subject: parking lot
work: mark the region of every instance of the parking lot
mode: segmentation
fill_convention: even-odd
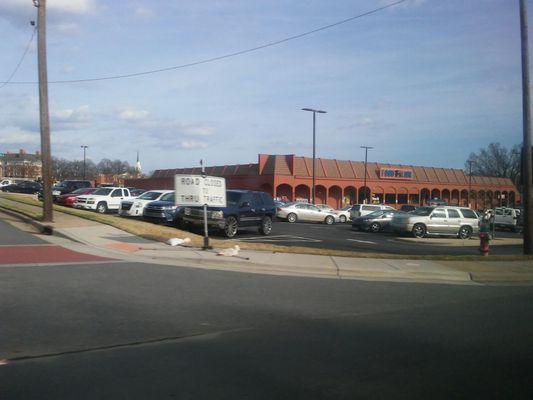
[[[378,233],[361,232],[353,230],[350,223],[329,225],[309,223],[289,223],[282,221],[277,221],[274,225],[272,234],[268,236],[262,236],[254,229],[240,231],[237,240],[253,242],[276,244],[284,246],[307,247],[335,250],[354,251],[368,253],[383,253],[409,255],[479,255],[478,249],[479,241],[477,237],[464,241],[459,239],[447,237],[428,237],[420,239],[416,239],[409,236],[399,236],[393,233],[382,232]],[[495,235],[496,239],[491,248],[491,254],[521,254],[522,246],[517,244],[509,245],[502,245],[498,243],[500,238],[515,239],[521,239],[521,234],[502,231],[496,231]],[[218,239],[223,237],[214,233]]]

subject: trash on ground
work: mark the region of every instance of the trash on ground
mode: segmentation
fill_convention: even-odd
[[[179,238],[171,238],[167,240],[166,244],[171,245],[169,246],[186,245],[190,244],[191,240],[191,239],[187,237],[183,239]]]

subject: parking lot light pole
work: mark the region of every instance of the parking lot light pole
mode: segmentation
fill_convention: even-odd
[[[326,113],[326,111],[308,108],[302,108],[303,111],[308,111],[313,113],[313,154],[312,159],[313,157],[312,170],[312,204],[315,204],[315,199],[316,191],[315,187],[316,177],[315,167],[316,153],[316,113]]]
[[[470,199],[471,199],[471,195],[472,175],[472,166],[473,162],[472,160],[468,160],[469,168],[469,187],[467,199],[468,207],[471,208]]]
[[[365,149],[365,153],[364,170],[364,198],[363,203],[366,204],[367,204],[368,199],[367,180],[367,157],[368,151],[369,149],[373,149],[373,147],[367,146],[360,146],[360,147]]]
[[[85,145],[82,145],[79,147],[83,148],[83,180],[87,179],[86,178],[86,149],[89,147]]]

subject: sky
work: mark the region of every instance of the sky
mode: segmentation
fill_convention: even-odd
[[[317,116],[316,137],[317,157],[345,160],[364,160],[362,145],[372,146],[367,160],[386,163],[463,168],[468,155],[496,141],[507,147],[522,142],[522,120],[519,0],[408,0],[402,4],[277,45],[219,60],[137,77],[73,83],[49,83],[52,156],[75,160],[83,159],[82,145],[88,145],[87,157],[97,162],[102,158],[121,159],[135,164],[138,149],[144,173],[157,169],[198,166],[201,158],[208,166],[257,162],[258,153],[312,156],[312,114],[301,110],[306,107],[328,111]],[[100,78],[179,66],[246,50],[314,30],[390,4],[396,0],[164,0],[47,0],[48,81]],[[40,150],[38,85],[37,80],[37,36],[11,82],[0,88],[0,151]],[[0,82],[6,81],[14,70],[30,40],[37,11],[31,0],[0,0]]]

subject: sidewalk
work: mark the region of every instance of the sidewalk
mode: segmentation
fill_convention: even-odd
[[[53,223],[43,224],[18,215],[34,225],[43,229],[43,225],[51,227],[54,233],[48,240],[78,251],[83,247],[83,251],[127,261],[242,272],[278,275],[383,281],[424,282],[465,284],[488,283],[533,283],[533,260],[515,261],[449,261],[394,259],[376,259],[285,253],[266,251],[241,250],[237,257],[217,256],[217,249],[204,251],[196,247],[170,246],[164,243],[144,239],[111,226],[55,211]],[[37,207],[18,204],[29,211]],[[11,215],[17,215],[14,211],[0,210]]]

